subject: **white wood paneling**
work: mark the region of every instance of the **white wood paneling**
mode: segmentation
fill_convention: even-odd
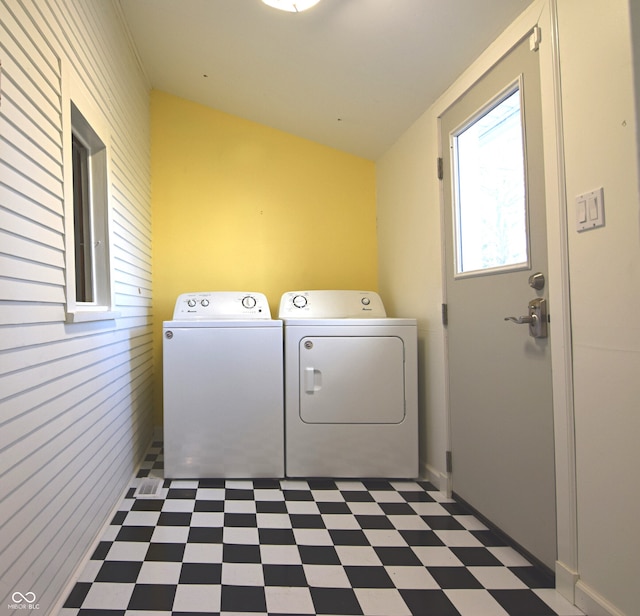
[[[62,235],[63,231],[63,221],[61,213],[52,212],[41,204],[30,200],[20,193],[6,186],[0,185],[0,207],[9,210],[26,218],[34,221],[46,228],[51,229]]]
[[[50,613],[132,475],[152,434],[151,217],[150,212],[148,87],[123,27],[117,2],[109,0],[0,0],[0,277],[0,485],[0,599],[8,602],[13,591],[36,593],[40,615]],[[62,80],[76,74],[107,122],[110,131],[112,275],[119,319],[93,323],[65,323],[65,242],[64,199],[63,119],[69,85]]]
[[[61,250],[42,244],[34,238],[24,238],[11,234],[0,228],[0,250],[6,254],[31,260],[58,266],[63,268],[64,264],[63,254]],[[4,275],[4,271],[0,270],[0,276]],[[5,323],[1,319],[0,323]]]
[[[9,144],[40,168],[47,172],[51,177],[56,178],[60,176],[60,153],[59,148],[55,147],[52,143],[42,140],[37,143],[18,128],[3,120],[0,124],[0,135],[2,135],[2,144],[0,144],[0,151],[5,148]],[[9,154],[6,158],[10,158]],[[60,188],[56,186],[56,190]]]
[[[62,251],[63,245],[62,233],[53,232],[37,220],[27,218],[21,215],[17,215],[7,209],[0,209],[0,227],[4,230],[14,235],[25,238],[32,239],[40,243]]]

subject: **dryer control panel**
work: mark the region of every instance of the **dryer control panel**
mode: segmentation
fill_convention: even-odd
[[[253,292],[200,292],[181,294],[178,298],[175,305],[173,316],[173,320],[216,319],[270,319],[271,315],[267,299],[264,294]]]
[[[308,319],[321,318],[327,319],[336,318],[385,318],[386,314],[381,298],[376,292],[370,291],[344,290],[308,290],[286,292],[281,298],[279,310],[279,319],[304,318]]]

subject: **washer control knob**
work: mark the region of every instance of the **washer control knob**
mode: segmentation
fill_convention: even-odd
[[[297,295],[293,297],[292,301],[293,305],[297,308],[303,308],[307,305],[307,301],[308,301],[306,297],[302,295]]]
[[[245,308],[250,309],[254,308],[257,304],[257,300],[252,296],[245,296],[242,300],[242,306]]]
[[[201,304],[204,308],[205,307],[209,306],[209,300],[205,298],[201,300]]]
[[[371,301],[369,297],[364,297],[361,299],[361,303],[365,306],[371,305],[370,304]]]
[[[190,307],[195,307],[196,305],[196,300],[192,298],[191,298],[187,301],[187,305]]]

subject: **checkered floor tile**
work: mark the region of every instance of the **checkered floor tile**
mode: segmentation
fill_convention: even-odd
[[[60,616],[115,616],[145,612],[181,614],[323,615],[536,616],[572,616],[582,614],[558,595],[549,579],[454,502],[425,482],[374,480],[193,480],[164,480],[155,496],[136,493],[143,477],[162,477],[162,443],[153,444],[137,478],[65,603]]]

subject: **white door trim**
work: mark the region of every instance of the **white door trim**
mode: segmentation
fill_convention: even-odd
[[[443,95],[436,104],[435,109],[438,118],[483,75],[537,26],[542,29],[542,38],[538,52],[541,56],[540,61],[547,218],[547,240],[549,260],[549,299],[552,317],[550,332],[552,356],[552,371],[557,512],[557,535],[556,588],[568,601],[575,602],[575,588],[578,581],[576,480],[575,467],[575,436],[568,252],[567,207],[564,166],[564,144],[562,128],[562,107],[557,24],[557,0],[540,0],[535,2],[513,23]],[[444,238],[444,191],[450,188],[440,184],[441,238]],[[443,240],[442,244],[443,284],[443,296],[446,303],[445,248]],[[449,372],[448,359],[445,351],[445,376],[448,385]],[[442,143],[440,121],[438,121],[438,144]],[[450,417],[448,393],[446,394],[447,421]],[[451,430],[447,424],[448,451],[450,447]]]

